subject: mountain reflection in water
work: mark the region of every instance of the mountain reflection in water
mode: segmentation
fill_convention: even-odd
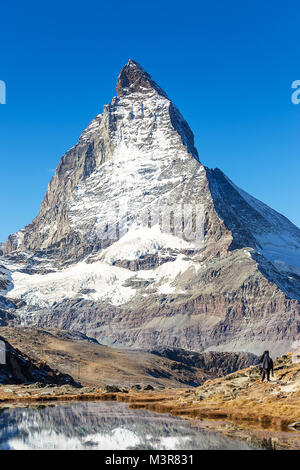
[[[255,449],[250,444],[224,436],[222,434],[204,430],[199,427],[191,427],[188,421],[168,415],[159,414],[145,410],[131,410],[127,404],[111,402],[89,402],[83,403],[61,404],[23,408],[6,408],[0,410],[0,449],[71,449],[134,450],[138,449],[153,450],[166,450],[225,449]]]

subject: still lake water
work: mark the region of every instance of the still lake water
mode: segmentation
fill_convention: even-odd
[[[204,430],[197,426],[191,426],[189,422],[180,418],[156,413],[146,410],[131,410],[126,403],[106,402],[80,402],[21,408],[10,408],[0,409],[0,450],[17,449],[70,449],[133,450],[137,449],[154,450],[178,450],[215,449],[256,449],[251,444],[221,435],[223,434]]]

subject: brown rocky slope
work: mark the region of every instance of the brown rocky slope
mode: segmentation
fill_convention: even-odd
[[[222,370],[222,353],[203,355],[186,351],[163,352],[152,353],[148,351],[142,351],[113,348],[102,345],[82,334],[52,329],[39,329],[27,327],[0,327],[0,334],[15,347],[37,360],[43,360],[52,367],[68,374],[85,386],[93,386],[102,387],[115,384],[123,386],[131,386],[136,384],[157,386],[174,387],[196,386],[202,384],[205,380],[216,377],[221,373],[225,374],[229,367],[236,370],[244,365],[256,363],[257,358],[253,355],[228,353],[224,355],[224,361]]]
[[[70,375],[62,373],[53,369],[42,360],[36,360],[13,347],[7,340],[0,336],[1,359],[0,368],[0,384],[26,384],[34,383],[58,385],[58,386],[65,385],[80,387],[80,384],[74,380]]]

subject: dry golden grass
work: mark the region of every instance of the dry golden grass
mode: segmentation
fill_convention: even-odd
[[[233,373],[221,379],[210,380],[197,389],[179,390],[167,390],[159,395],[147,392],[131,393],[127,396],[120,398],[130,402],[134,408],[143,407],[155,411],[193,418],[221,419],[243,421],[248,423],[252,422],[265,427],[283,428],[293,422],[300,421],[300,364],[293,364],[291,354],[278,359],[275,364],[275,375],[270,383],[261,383],[258,369],[254,367]]]

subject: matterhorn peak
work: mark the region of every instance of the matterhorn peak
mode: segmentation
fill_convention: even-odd
[[[123,67],[119,74],[117,82],[117,93],[118,97],[138,92],[139,93],[147,93],[152,90],[154,90],[159,94],[167,98],[167,94],[159,87],[152,78],[143,68],[139,63],[132,59],[129,59],[128,63]]]
[[[131,58],[120,72],[117,84],[117,94],[81,135],[78,143],[63,156],[50,183],[39,214],[30,225],[12,235],[1,248],[0,269],[0,319],[12,314],[23,324],[79,330],[105,344],[120,344],[126,347],[150,349],[160,346],[185,348],[196,351],[214,350],[259,352],[262,348],[284,353],[300,336],[300,230],[285,218],[235,185],[221,170],[209,170],[200,163],[191,129],[175,105],[142,67]],[[187,230],[196,238],[186,236]]]

